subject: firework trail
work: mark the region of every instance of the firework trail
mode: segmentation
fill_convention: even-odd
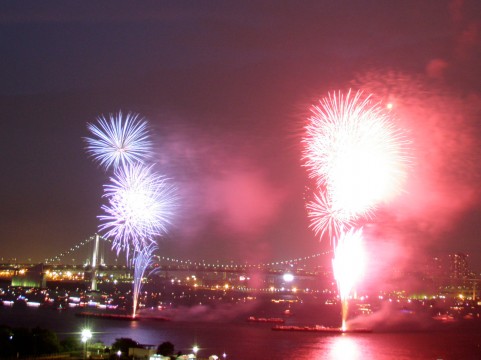
[[[346,323],[348,307],[348,302],[349,296],[354,286],[362,275],[365,264],[364,253],[362,245],[362,229],[355,230],[351,229],[348,231],[342,231],[338,240],[337,245],[334,251],[334,258],[332,262],[334,275],[337,282],[342,306],[342,330],[346,330]]]
[[[115,168],[144,162],[150,156],[152,149],[147,121],[142,118],[137,114],[130,113],[125,116],[120,112],[116,115],[110,115],[108,120],[101,115],[98,119],[98,125],[88,123],[87,127],[94,137],[90,138],[84,138],[87,144],[86,149],[88,154],[97,162],[107,170],[112,166]]]
[[[113,247],[119,252],[124,249],[128,256],[130,245],[136,249],[155,241],[154,238],[159,235],[165,234],[174,214],[175,192],[175,187],[171,185],[165,177],[159,175],[152,171],[152,166],[147,167],[139,164],[126,167],[121,167],[115,171],[114,176],[110,180],[110,184],[104,185],[104,197],[108,200],[108,204],[101,207],[105,214],[98,216],[101,222],[99,230],[105,233],[105,237],[113,238]]]
[[[331,211],[322,211],[318,214],[329,219],[311,219],[316,223],[332,224],[332,214],[343,214],[335,217],[337,224],[364,217],[369,217],[380,203],[388,201],[398,194],[404,179],[409,158],[407,151],[408,142],[403,133],[395,127],[391,116],[380,103],[374,103],[369,96],[363,98],[362,91],[352,95],[350,91],[345,95],[339,93],[329,94],[327,98],[322,99],[319,106],[313,106],[312,115],[305,129],[303,160],[311,178],[315,179],[318,187],[325,190],[326,194],[324,204],[328,203]]]
[[[151,242],[150,244],[142,247],[138,249],[134,250],[133,262],[134,270],[133,298],[133,310],[132,317],[136,318],[136,312],[138,305],[138,299],[142,289],[143,283],[143,278],[146,278],[152,274],[156,269],[151,270],[146,276],[145,274],[146,270],[152,267],[153,263],[153,253],[158,249],[155,243]]]

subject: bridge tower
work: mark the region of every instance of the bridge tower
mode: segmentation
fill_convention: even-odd
[[[95,234],[95,240],[92,258],[91,275],[91,290],[93,291],[97,291],[97,274],[98,266],[97,262],[99,253],[99,244],[100,236],[97,234]]]

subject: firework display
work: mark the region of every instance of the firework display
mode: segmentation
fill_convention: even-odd
[[[303,158],[310,176],[316,180],[319,189],[324,190],[321,206],[328,204],[329,210],[310,213],[311,220],[318,224],[337,224],[338,227],[363,217],[369,218],[377,207],[398,195],[406,173],[406,165],[410,162],[407,153],[408,142],[403,132],[396,128],[391,116],[380,103],[375,103],[370,96],[363,97],[362,91],[352,94],[350,90],[346,95],[335,93],[321,100],[319,106],[314,106],[306,129]],[[322,227],[314,225],[317,232],[322,231]],[[320,205],[312,204],[310,208],[315,209]]]
[[[130,113],[125,116],[120,112],[116,115],[110,115],[108,120],[103,116],[98,117],[98,125],[89,123],[87,125],[88,130],[92,133],[93,137],[84,138],[87,144],[86,151],[93,159],[106,169],[112,167],[116,168],[120,165],[124,166],[139,163],[144,163],[149,156],[152,150],[152,145],[149,134],[147,121],[142,118],[137,114]]]
[[[359,91],[355,93],[350,91],[345,94],[340,92],[331,94],[320,100],[319,105],[312,108],[312,114],[305,129],[303,160],[310,177],[314,179],[317,187],[312,200],[306,206],[310,220],[310,226],[321,239],[327,234],[334,249],[333,270],[338,287],[342,306],[342,331],[347,329],[346,323],[349,297],[354,286],[358,280],[364,265],[362,246],[363,241],[362,228],[355,228],[360,220],[371,220],[375,211],[380,205],[388,202],[401,192],[409,162],[409,142],[402,131],[396,127],[390,112],[380,103],[374,102],[371,95],[365,96]]]
[[[136,249],[149,244],[157,236],[165,233],[173,215],[173,204],[175,196],[175,188],[169,184],[168,179],[153,172],[151,166],[147,167],[141,164],[136,164],[128,167],[121,167],[115,171],[114,176],[110,180],[110,184],[104,185],[104,197],[108,200],[108,204],[102,206],[104,214],[99,216],[101,223],[99,227],[100,231],[104,232],[105,236],[113,239],[113,246],[118,253],[122,250],[126,251],[128,256],[130,246]]]
[[[134,271],[133,296],[133,309],[132,316],[135,317],[138,305],[138,298],[145,272],[152,264],[153,251],[157,250],[156,237],[165,234],[172,218],[173,214],[175,198],[175,189],[164,176],[160,175],[153,170],[153,164],[147,164],[147,160],[151,158],[152,146],[148,129],[148,122],[136,114],[129,114],[124,117],[120,111],[116,116],[111,115],[108,121],[105,117],[98,117],[98,125],[88,124],[87,128],[95,137],[84,139],[87,143],[86,152],[97,162],[107,170],[113,169],[113,173],[108,184],[104,185],[104,193],[103,197],[108,202],[101,207],[103,214],[98,217],[100,221],[99,230],[108,238],[113,240],[113,248],[119,253],[124,250],[128,261],[131,254]]]

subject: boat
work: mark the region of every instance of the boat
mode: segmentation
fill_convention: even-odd
[[[79,317],[85,317],[100,318],[104,319],[123,320],[133,321],[137,321],[140,319],[137,317],[133,317],[132,315],[124,314],[102,313],[92,312],[79,312],[75,314],[75,315]]]
[[[280,318],[271,318],[273,317],[268,318],[262,317],[257,317],[251,316],[247,318],[247,321],[252,322],[272,323],[284,323],[285,321],[284,319]]]
[[[453,315],[447,314],[438,314],[435,316],[433,316],[433,319],[437,321],[446,322],[452,322],[456,321],[456,320]]]
[[[81,317],[89,317],[105,319],[122,320],[134,321],[145,320],[166,321],[170,321],[170,319],[165,317],[153,316],[146,316],[138,314],[135,318],[129,314],[108,313],[92,312],[79,312],[74,315]]]
[[[346,333],[371,333],[373,329],[366,329],[362,328],[354,329],[350,329],[344,330],[340,328],[329,327],[319,326],[321,325],[309,326],[277,325],[273,327],[272,326],[272,330],[277,331],[293,331],[314,332],[331,333],[335,334]]]
[[[292,310],[289,308],[285,310],[284,309],[283,314],[286,316],[292,316],[293,314]]]

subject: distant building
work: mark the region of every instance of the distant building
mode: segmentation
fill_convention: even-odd
[[[455,253],[449,255],[450,263],[450,268],[449,275],[450,279],[457,283],[470,278],[471,276],[471,272],[468,263],[468,255],[461,253]]]
[[[151,358],[156,352],[155,346],[151,345],[144,345],[141,347],[129,348],[128,352],[128,356],[135,360],[139,360],[143,359],[147,360]]]
[[[31,287],[41,288],[45,288],[46,286],[45,274],[43,270],[43,264],[39,264],[32,267],[22,271],[18,271],[13,275],[11,283],[12,286]]]

